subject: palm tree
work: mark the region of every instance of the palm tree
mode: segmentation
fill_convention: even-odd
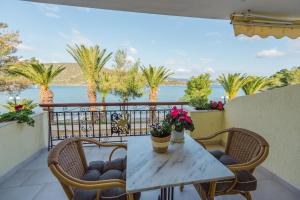
[[[87,86],[88,98],[90,103],[95,103],[96,101],[96,86],[97,88],[96,80],[98,79],[99,73],[101,70],[111,57],[112,53],[108,53],[106,56],[106,49],[101,50],[99,46],[97,45],[96,45],[92,47],[87,47],[84,45],[79,45],[75,44],[73,47],[69,45],[67,46],[67,50],[79,65],[85,77],[87,82]]]
[[[34,63],[21,63],[23,64],[18,64],[12,67],[7,71],[12,74],[21,76],[36,84],[40,86],[40,102],[43,103],[53,103],[53,93],[50,89],[49,86],[55,77],[56,77],[66,68],[61,65],[55,68],[52,64],[48,67],[47,68],[44,64]]]
[[[157,100],[158,89],[161,84],[170,76],[173,75],[173,72],[163,66],[157,67],[156,67],[149,65],[149,67],[141,67],[143,75],[145,76],[147,83],[150,88],[149,101],[152,102],[156,102]]]
[[[248,81],[242,88],[246,95],[249,95],[254,94],[265,88],[270,82],[267,78],[263,77],[258,77],[251,76],[247,77]]]
[[[109,93],[110,93],[115,89],[117,82],[114,75],[107,72],[103,72],[98,78],[96,81],[97,86],[97,90],[101,95],[101,102],[104,103],[106,102],[106,99]],[[103,106],[103,110],[106,110],[106,108],[107,107]]]
[[[233,74],[229,74],[226,76],[223,74],[219,76],[217,80],[223,87],[227,97],[228,95],[229,100],[231,100],[237,96],[237,94],[242,87],[248,82],[247,78],[239,73],[235,73]]]

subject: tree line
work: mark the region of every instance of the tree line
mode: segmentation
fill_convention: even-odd
[[[160,85],[169,77],[174,74],[172,71],[163,66],[142,66],[140,60],[133,62],[128,61],[126,50],[119,49],[114,54],[97,45],[89,46],[79,44],[68,45],[66,50],[72,56],[79,66],[85,78],[87,85],[87,95],[90,103],[97,102],[97,92],[101,94],[101,101],[105,102],[108,94],[112,93],[120,97],[121,102],[127,102],[144,94],[145,86],[150,87],[149,101],[153,102],[157,101],[158,90]],[[0,90],[14,90],[9,86],[14,85],[19,89],[24,89],[29,84],[35,84],[40,86],[40,103],[53,103],[53,93],[49,87],[52,82],[65,68],[64,66],[45,65],[41,63],[36,59],[21,60],[13,54],[17,51],[17,47],[21,42],[18,32],[11,32],[7,31],[8,25],[0,22]],[[261,91],[300,83],[300,66],[290,70],[284,69],[269,77],[249,76],[238,73],[220,75],[217,80],[223,87],[227,96],[230,100],[236,97],[241,88],[247,96]],[[183,99],[190,102],[194,106],[199,108],[204,107],[207,103],[209,94],[211,94],[211,86],[212,82],[209,74],[202,74],[196,77],[192,77],[187,83],[187,88]],[[113,58],[113,70],[110,72],[103,72],[103,69],[107,62]]]
[[[224,98],[229,100],[229,101],[233,99],[237,96],[239,91],[242,90],[245,95],[252,95],[262,91],[270,90],[276,88],[287,86],[289,85],[300,84],[300,67],[296,67],[290,70],[284,69],[279,71],[269,77],[255,76],[247,76],[249,75],[239,73],[225,74],[220,75],[217,79],[217,81],[224,89],[226,95]],[[187,88],[185,91],[185,95],[183,99],[190,102],[191,105],[198,109],[206,109],[208,106],[208,97],[212,92],[211,86],[212,84],[211,78],[209,74],[205,73],[200,75],[196,77],[192,77],[187,83]]]

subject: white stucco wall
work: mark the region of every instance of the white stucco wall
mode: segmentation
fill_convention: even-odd
[[[260,93],[255,95],[239,97],[228,103],[225,108],[225,127],[239,127],[248,129],[258,133],[266,139],[270,145],[270,153],[267,159],[263,164],[264,167],[298,188],[300,188],[300,108],[300,85],[294,85]]]
[[[35,124],[34,128],[25,124],[19,124],[14,121],[5,123],[0,123],[0,177],[6,174],[12,169],[39,151],[47,146],[47,115],[43,113],[39,113],[34,115]]]

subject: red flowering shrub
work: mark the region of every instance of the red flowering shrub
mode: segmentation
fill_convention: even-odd
[[[179,132],[183,131],[184,130],[188,130],[193,131],[194,129],[194,125],[192,120],[191,117],[188,116],[188,112],[182,109],[177,109],[177,108],[175,105],[171,110],[169,114],[166,117],[166,121],[167,121],[174,126],[174,129]]]
[[[218,102],[214,101],[210,101],[209,104],[209,108],[213,110],[218,110],[223,111],[224,109],[224,104],[220,101]]]

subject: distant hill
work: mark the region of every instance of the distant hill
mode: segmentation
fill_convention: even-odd
[[[77,63],[53,63],[54,66],[63,65],[67,68],[53,81],[53,85],[85,85],[85,79]],[[165,85],[185,85],[187,80],[183,79],[169,78],[165,83]],[[103,71],[111,71],[110,69],[104,68]],[[48,63],[46,64],[50,64],[52,63]]]

